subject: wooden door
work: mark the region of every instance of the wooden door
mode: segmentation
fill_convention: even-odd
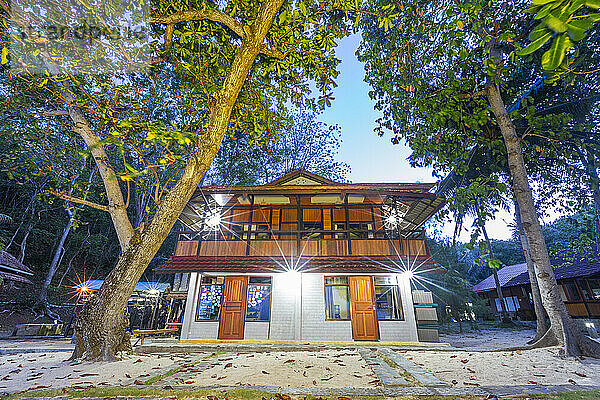
[[[368,276],[351,276],[349,281],[351,308],[351,316],[353,335],[354,340],[378,340],[378,325],[375,307],[375,297],[373,287],[372,278]]]
[[[219,339],[244,339],[244,329],[247,294],[247,276],[229,276],[225,278],[224,287],[223,302],[220,315]]]

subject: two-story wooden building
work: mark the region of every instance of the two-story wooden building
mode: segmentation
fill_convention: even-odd
[[[431,192],[433,184],[341,184],[300,169],[264,185],[223,187],[199,187],[179,219],[187,230],[180,233],[175,255],[155,270],[166,273],[181,272],[191,273],[181,336],[182,341],[225,339],[343,341],[352,340],[418,341],[409,280],[417,273],[444,270],[433,262],[429,254],[422,225],[443,206],[445,201]]]

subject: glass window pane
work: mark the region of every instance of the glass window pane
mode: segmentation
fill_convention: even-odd
[[[331,284],[348,285],[348,278],[345,276],[327,276],[329,277],[325,277],[325,284],[327,285]]]
[[[270,305],[270,299],[271,285],[258,285],[254,284],[248,286],[246,316],[246,320],[255,321],[269,321]]]
[[[350,314],[349,291],[347,286],[325,286],[326,300],[326,319],[332,319],[345,320],[350,319]]]
[[[224,282],[224,277],[208,276],[202,276],[202,282],[201,280],[202,285],[223,284]]]
[[[577,289],[574,283],[575,282],[566,282],[562,284],[564,285],[563,286],[567,296],[567,300],[570,301],[581,301],[581,298]]]
[[[197,313],[197,320],[218,320],[220,310],[223,291],[223,285],[217,284],[211,284],[207,285],[201,285]]]
[[[251,276],[253,277],[249,277],[249,284],[271,284],[271,277],[269,276]]]
[[[396,280],[394,276],[376,276],[375,275],[374,280],[375,285],[394,285],[396,284]]]
[[[600,280],[596,280],[592,279],[593,280],[589,280],[589,284],[592,294],[594,300],[600,300]]]
[[[588,290],[588,286],[587,286],[585,281],[580,279],[578,279],[577,282],[577,284],[585,300],[592,300],[592,293]]]
[[[399,320],[403,318],[398,287],[395,285],[377,285],[375,288],[377,316],[379,320]]]

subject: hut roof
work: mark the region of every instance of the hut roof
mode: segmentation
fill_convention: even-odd
[[[565,261],[553,260],[552,263],[555,268],[554,273],[557,280],[588,277],[593,275],[600,274],[600,262],[581,259],[571,263],[563,263]],[[498,277],[502,287],[511,287],[530,284],[529,277],[527,270],[527,265],[524,263],[504,267],[498,271]],[[493,274],[471,288],[476,292],[485,292],[495,290],[495,286]]]
[[[4,251],[0,251],[0,269],[2,269],[18,274],[33,275],[33,270],[25,265],[15,257],[9,253]]]

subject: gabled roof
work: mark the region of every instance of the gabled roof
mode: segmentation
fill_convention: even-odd
[[[272,186],[273,185],[284,185],[291,182],[295,181],[304,182],[298,184],[313,184],[332,185],[339,184],[339,182],[334,181],[319,175],[310,172],[302,168],[298,168],[289,172],[282,176],[267,183],[266,185]]]
[[[583,259],[578,261],[560,266],[554,268],[555,279],[560,280],[574,278],[583,278],[598,274],[600,274],[600,263],[595,261],[588,261]],[[523,263],[504,267],[498,271],[498,275],[501,287],[511,287],[530,284],[530,282],[526,264]],[[493,275],[486,278],[476,285],[471,288],[476,292],[485,292],[495,290]],[[555,266],[562,261],[553,260],[552,263]]]
[[[497,271],[498,278],[501,286],[503,287],[507,287],[507,284],[514,278],[524,273],[527,274],[527,265],[524,263],[514,265],[506,266],[501,269]],[[482,281],[472,287],[471,289],[476,292],[483,292],[491,290],[495,290],[495,283],[493,275],[490,275]],[[529,281],[527,278],[527,284]]]
[[[28,275],[33,275],[33,270],[25,265],[15,257],[9,253],[4,251],[0,251],[0,268],[14,273]]]

